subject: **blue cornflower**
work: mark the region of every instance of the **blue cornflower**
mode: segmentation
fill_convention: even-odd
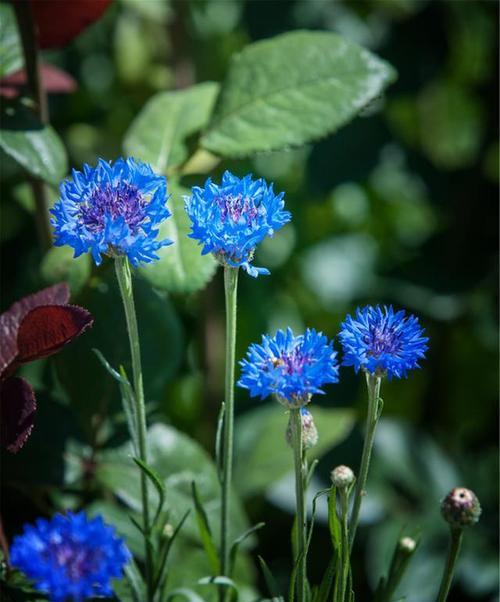
[[[303,335],[295,336],[289,327],[286,331],[278,330],[274,337],[263,335],[261,344],[252,344],[248,349],[247,358],[241,361],[242,375],[238,385],[249,390],[251,396],[258,396],[264,398],[274,393],[280,402],[289,407],[302,407],[310,401],[312,394],[323,393],[320,387],[327,383],[338,383],[338,368],[333,343],[328,341],[326,336],[308,328]]]
[[[166,178],[155,174],[149,165],[131,158],[125,159],[120,158],[112,164],[100,159],[96,167],[84,165],[83,172],[73,170],[71,179],[64,180],[60,187],[60,198],[51,211],[56,246],[68,245],[73,247],[75,257],[90,251],[96,264],[101,264],[101,253],[113,256],[126,255],[132,264],[149,263],[157,259],[156,250],[171,243],[168,239],[157,241],[159,224],[171,215],[166,206],[167,196]]]
[[[185,197],[187,213],[192,221],[192,230],[189,236],[203,244],[202,254],[212,253],[224,265],[243,268],[249,274],[255,277],[261,274],[269,274],[268,270],[250,265],[257,245],[267,236],[271,236],[291,219],[291,214],[284,210],[283,192],[275,195],[272,184],[268,185],[263,179],[253,180],[251,174],[240,179],[227,171],[223,174],[221,185],[214,184],[210,178],[206,180],[204,187],[193,187],[191,197]]]
[[[339,337],[344,352],[343,365],[354,366],[356,373],[360,368],[372,374],[387,375],[389,379],[405,377],[408,370],[419,367],[418,361],[425,356],[425,352],[428,348],[427,343],[429,339],[423,336],[424,332],[416,317],[412,315],[407,316],[403,310],[395,312],[392,307],[368,306],[361,309],[357,308],[355,318],[348,315],[342,325]]]
[[[129,560],[131,556],[122,539],[116,535],[114,527],[105,524],[100,516],[91,519],[83,512],[75,514],[69,512],[65,514],[57,514],[49,521],[39,518],[34,525],[25,525],[23,534],[14,538],[10,552],[11,565],[23,572],[33,581],[37,589],[47,594],[51,602],[79,602],[95,596],[112,597],[111,579],[121,577],[124,566]]]

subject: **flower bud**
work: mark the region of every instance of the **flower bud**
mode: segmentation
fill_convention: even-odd
[[[355,479],[355,476],[352,470],[348,466],[340,465],[331,471],[331,480],[334,486],[341,488],[346,488],[353,484]]]
[[[466,488],[460,487],[452,490],[441,502],[441,512],[444,519],[454,528],[461,529],[467,526],[475,525],[478,521],[481,513],[481,507],[477,496],[470,490]]]
[[[411,554],[415,551],[417,544],[416,542],[413,538],[406,536],[399,540],[399,547],[401,551],[407,554]]]
[[[312,414],[303,406],[301,409],[302,444],[305,450],[309,449],[315,446],[318,441],[318,432],[314,422]],[[288,444],[292,447],[292,426],[290,420],[286,432],[286,439]]]

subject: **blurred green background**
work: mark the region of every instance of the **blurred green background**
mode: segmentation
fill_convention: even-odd
[[[428,358],[406,381],[383,383],[384,408],[355,557],[355,580],[361,585],[357,599],[364,600],[386,568],[398,533],[421,533],[422,542],[400,591],[411,602],[434,599],[447,543],[447,530],[439,515],[439,501],[449,489],[460,484],[476,491],[484,510],[479,525],[467,533],[452,601],[498,601],[498,236],[498,3],[490,2],[404,0],[330,1],[146,0],[115,0],[103,18],[62,51],[45,52],[46,59],[70,73],[79,84],[74,94],[50,96],[51,122],[66,144],[72,167],[123,154],[123,136],[146,101],[156,92],[224,78],[230,57],[250,42],[295,29],[329,29],[372,50],[396,67],[400,78],[348,126],[312,145],[240,161],[223,161],[212,174],[216,180],[226,167],[241,176],[249,171],[273,181],[277,190],[284,190],[294,221],[259,249],[254,263],[271,268],[271,278],[240,278],[238,356],[263,333],[289,325],[298,330],[310,325],[335,338],[344,315],[363,303],[391,303],[417,314],[431,337]],[[39,399],[39,418],[31,443],[16,458],[4,458],[4,523],[9,537],[26,521],[57,507],[96,503],[103,492],[93,484],[94,468],[81,461],[122,442],[123,435],[108,418],[117,412],[116,392],[82,338],[51,363],[37,363],[25,368]],[[193,295],[152,296],[149,284],[136,280],[149,397],[155,401],[152,420],[168,423],[195,438],[212,454],[216,416],[222,395],[223,341],[222,280],[219,272],[206,289]],[[23,175],[4,164],[1,201],[2,311],[16,299],[59,277],[40,254]],[[284,584],[288,572],[291,492],[287,478],[277,471],[243,495],[251,522],[267,521],[249,561],[258,551]],[[321,461],[314,486],[326,486],[330,469],[341,462],[358,468],[366,397],[362,380],[343,368],[339,385],[330,388],[317,405],[339,408],[338,443]],[[113,296],[109,266],[91,271],[86,261],[70,275],[77,300],[96,314],[92,345],[109,350],[116,365],[127,354],[118,297]],[[252,449],[263,423],[255,424],[244,416],[258,403],[237,391],[241,446]],[[309,574],[320,580],[329,543],[321,511]],[[247,466],[242,461],[235,479],[245,483]],[[188,187],[203,177],[188,177],[181,183]],[[256,569],[246,568],[264,588]]]

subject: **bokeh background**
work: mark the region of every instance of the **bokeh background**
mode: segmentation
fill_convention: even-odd
[[[259,249],[255,263],[271,268],[271,278],[240,278],[238,356],[263,333],[288,325],[299,331],[309,325],[335,338],[344,315],[363,303],[387,303],[417,313],[431,338],[428,359],[406,381],[383,383],[384,416],[379,429],[355,559],[355,578],[360,587],[357,600],[365,600],[388,564],[398,533],[421,534],[421,544],[401,590],[410,602],[434,599],[447,545],[447,530],[439,515],[439,499],[457,484],[474,489],[484,509],[479,525],[466,534],[452,601],[498,601],[498,9],[496,2],[402,0],[330,1],[115,0],[102,18],[64,49],[45,53],[46,58],[72,75],[79,87],[71,94],[50,96],[50,120],[66,145],[72,167],[123,154],[123,136],[146,101],[156,92],[224,78],[231,56],[250,42],[295,29],[329,29],[372,50],[396,67],[399,79],[352,123],[317,143],[297,149],[261,155],[249,161],[224,161],[212,171],[215,179],[226,167],[241,175],[250,171],[275,182],[276,190],[284,190],[294,221]],[[26,521],[60,507],[98,504],[103,492],[92,482],[99,449],[120,444],[122,436],[108,421],[118,407],[114,387],[82,340],[66,350],[56,361],[31,364],[25,371],[38,392],[39,416],[32,443],[16,457],[4,457],[3,525],[9,538]],[[149,284],[137,280],[146,373],[154,400],[152,420],[170,424],[198,440],[211,454],[218,407],[222,398],[223,342],[222,280],[219,272],[205,290],[188,296],[148,297]],[[18,298],[59,278],[38,248],[28,192],[22,174],[3,163],[1,205],[2,311]],[[281,583],[287,582],[292,501],[288,478],[270,468],[268,476],[256,458],[253,475],[243,461],[237,467],[236,481],[253,483],[243,497],[251,521],[268,523],[248,559],[249,580],[264,588],[255,564],[255,553],[262,555]],[[339,409],[334,446],[321,460],[314,486],[326,486],[330,469],[341,462],[358,468],[366,397],[362,379],[343,368],[340,384],[329,389],[316,405]],[[119,301],[112,291],[110,270],[86,267],[71,276],[76,300],[96,314],[93,345],[105,349],[114,341],[118,358],[126,353]],[[266,422],[248,419],[257,402],[238,390],[239,440],[251,450]],[[321,508],[309,573],[317,581],[324,569],[329,542]],[[260,447],[260,459],[279,453]],[[182,183],[188,186],[201,179],[193,176]]]

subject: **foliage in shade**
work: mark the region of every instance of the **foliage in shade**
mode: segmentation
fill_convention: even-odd
[[[387,375],[390,380],[392,377],[401,378],[406,376],[407,371],[419,367],[418,361],[425,357],[425,353],[428,348],[427,343],[429,339],[423,336],[424,332],[417,318],[412,315],[406,316],[404,309],[394,313],[392,306],[367,306],[361,309],[357,308],[355,318],[348,314],[342,325],[339,337],[344,353],[342,364],[346,366],[353,366],[356,372],[361,368],[373,374]]]
[[[65,515],[57,514],[49,521],[39,518],[34,525],[26,525],[23,534],[14,538],[10,552],[11,564],[23,572],[34,582],[37,589],[47,593],[51,602],[80,602],[97,595],[112,596],[111,580],[122,575],[124,566],[130,560],[130,554],[122,539],[116,535],[114,527],[106,524],[100,516],[91,519],[83,512],[75,514],[69,512]]]
[[[328,341],[327,336],[308,328],[303,335],[295,336],[289,327],[286,331],[278,330],[275,336],[263,335],[261,344],[252,344],[247,353],[247,358],[241,361],[242,373],[238,385],[249,390],[251,396],[258,396],[264,398],[274,393],[280,401],[289,407],[299,407],[308,403],[313,394],[323,394],[322,385],[338,382],[338,368],[333,343]]]
[[[149,165],[130,158],[125,160],[120,158],[112,164],[100,159],[95,168],[84,165],[82,173],[73,169],[72,178],[64,181],[60,188],[61,195],[51,212],[56,246],[69,245],[74,249],[76,257],[90,250],[95,262],[98,266],[102,262],[101,254],[126,255],[134,267],[158,259],[156,253],[158,249],[171,243],[168,239],[157,240],[159,225],[171,215],[166,206],[167,196],[167,186],[165,178],[154,173]]]
[[[268,185],[263,179],[254,180],[250,174],[240,179],[227,171],[223,174],[220,186],[215,184],[208,177],[203,188],[194,186],[190,197],[186,197],[186,210],[192,222],[192,230],[190,237],[199,241],[203,245],[202,254],[213,253],[220,262],[231,267],[242,267],[249,275],[256,277],[260,274],[270,274],[267,269],[254,267],[251,263],[256,246],[267,236],[271,236],[292,218],[290,213],[284,210],[284,193],[274,194],[273,184]]]

